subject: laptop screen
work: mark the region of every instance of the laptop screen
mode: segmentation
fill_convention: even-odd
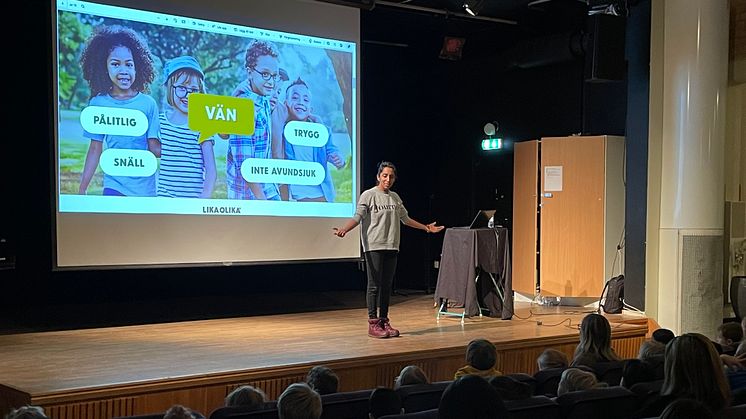
[[[471,229],[488,228],[489,220],[494,216],[495,210],[480,210],[476,215],[469,227]]]

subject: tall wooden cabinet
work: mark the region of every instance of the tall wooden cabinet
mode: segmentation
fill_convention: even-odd
[[[513,225],[513,289],[525,295],[535,295],[537,291],[544,296],[598,297],[607,279],[621,271],[623,264],[623,249],[617,250],[623,238],[625,213],[624,204],[624,138],[615,136],[574,136],[570,137],[551,137],[515,143]]]

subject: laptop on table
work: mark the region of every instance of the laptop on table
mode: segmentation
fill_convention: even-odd
[[[488,228],[490,219],[492,219],[496,211],[497,210],[480,210],[476,215],[471,223],[468,228],[473,229]]]

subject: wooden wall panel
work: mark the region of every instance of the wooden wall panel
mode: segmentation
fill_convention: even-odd
[[[117,417],[135,415],[137,411],[136,404],[137,397],[121,397],[116,398],[75,403],[50,405],[40,404],[43,406],[48,417],[56,419],[107,419]]]

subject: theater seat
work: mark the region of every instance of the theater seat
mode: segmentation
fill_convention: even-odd
[[[531,389],[531,394],[535,394],[536,384],[536,379],[531,375],[523,373],[512,373],[510,374],[506,374],[507,376],[516,380],[517,381],[528,384]]]
[[[257,410],[249,410],[243,406],[221,407],[216,409],[210,414],[209,419],[279,419],[278,412],[276,408],[276,402],[273,401],[265,404],[265,408]]]
[[[163,419],[166,412],[161,412],[157,413],[137,415],[127,416],[114,417],[113,419]],[[205,419],[205,416],[201,413],[196,411],[192,411],[194,419]]]
[[[562,372],[567,368],[550,368],[552,369],[547,369],[536,372],[533,377],[536,379],[536,386],[534,392],[535,395],[540,396],[548,396],[553,397],[557,395],[557,390]]]
[[[619,386],[622,376],[625,360],[620,361],[600,362],[593,365],[592,368],[599,382],[604,382],[611,386]]]
[[[746,418],[746,404],[741,404],[743,405],[733,406],[725,409],[716,416],[716,418],[721,419],[741,419]]]
[[[604,388],[570,392],[558,397],[556,400],[560,407],[562,418],[567,419],[603,418],[606,419],[625,419],[635,412],[638,407],[636,395],[630,391],[622,387],[617,387]]]
[[[402,386],[396,390],[402,401],[402,406],[407,413],[417,412],[437,408],[439,404],[442,394],[446,387],[452,383],[452,381],[442,381],[426,384],[419,384]]]
[[[419,412],[401,414],[393,415],[386,415],[379,418],[380,419],[438,419],[438,408],[428,410]]]
[[[369,398],[374,389],[362,390],[321,395],[322,403],[322,412],[321,419],[364,419],[368,417],[369,409]]]
[[[658,381],[644,382],[635,384],[629,389],[636,395],[638,402],[638,406],[644,406],[659,397],[660,390],[663,384],[663,380],[656,380]]]
[[[545,396],[535,396],[530,398],[521,400],[512,400],[504,402],[506,408],[510,413],[512,419],[530,419],[534,418],[549,419],[560,419],[560,409],[558,404],[551,399]]]
[[[159,413],[147,414],[128,416],[123,416],[115,417],[112,419],[163,419],[165,412],[161,412]]]

